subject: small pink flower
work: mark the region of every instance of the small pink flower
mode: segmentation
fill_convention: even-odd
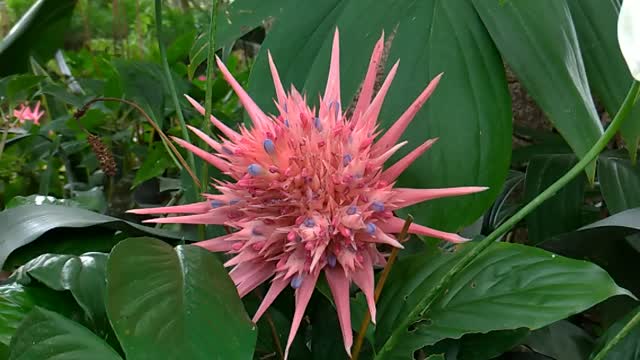
[[[16,108],[13,112],[13,116],[21,122],[19,123],[23,123],[26,121],[33,121],[34,124],[39,125],[40,118],[44,115],[44,111],[40,111],[40,101],[38,101],[33,109],[33,110],[25,104],[21,104],[19,108]]]
[[[226,225],[239,230],[230,234],[197,243],[203,248],[218,252],[225,252],[232,257],[225,263],[241,297],[270,279],[271,285],[253,319],[257,321],[287,285],[295,289],[295,310],[286,349],[287,354],[298,329],[320,273],[324,272],[334,298],[346,350],[349,354],[353,339],[350,319],[349,288],[353,282],[364,292],[373,321],[376,315],[374,296],[374,265],[383,266],[386,260],[378,245],[402,246],[393,235],[401,231],[405,220],[394,216],[394,211],[428,200],[483,191],[485,187],[465,187],[434,189],[394,188],[396,179],[409,165],[434,144],[436,139],[427,140],[403,158],[385,169],[384,164],[406,141],[396,144],[413,118],[435,89],[440,77],[436,77],[384,135],[376,123],[386,94],[398,68],[398,62],[394,65],[380,89],[374,96],[377,69],[383,50],[383,37],[377,42],[352,116],[343,113],[340,92],[339,57],[339,36],[336,30],[327,85],[318,109],[307,106],[305,97],[294,88],[286,94],[270,54],[269,63],[275,85],[279,115],[267,115],[258,107],[218,58],[218,64],[224,77],[236,93],[253,122],[251,130],[241,125],[239,133],[212,116],[211,121],[226,137],[216,141],[194,127],[189,128],[216,152],[210,153],[180,139],[175,139],[180,145],[207,161],[230,177],[230,181],[217,180],[214,186],[220,194],[205,195],[206,201],[187,205],[130,211],[139,214],[156,214],[177,213],[187,215],[147,220],[154,223],[210,224]],[[459,243],[467,240],[458,235],[412,223],[408,232]],[[187,98],[201,114],[205,111],[195,100]]]
[[[201,75],[197,77],[198,82],[199,81],[202,81],[203,82],[207,80],[206,76],[205,75]]]

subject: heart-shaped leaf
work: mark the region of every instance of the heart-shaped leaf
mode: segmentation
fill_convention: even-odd
[[[336,27],[340,29],[341,100],[347,109],[363,80],[374,44],[383,30],[391,40],[387,70],[399,58],[401,62],[379,117],[382,129],[388,129],[435,76],[444,71],[444,76],[432,96],[410,125],[402,138],[410,143],[392,161],[404,155],[429,138],[440,137],[439,141],[413,164],[399,180],[399,185],[419,188],[473,185],[487,186],[491,189],[478,195],[436,200],[415,206],[409,210],[417,220],[430,226],[453,230],[477,220],[499,192],[507,172],[511,143],[511,113],[503,64],[476,12],[467,0],[436,1],[386,0],[372,2],[363,0],[332,1],[305,1],[296,2],[285,9],[268,34],[250,77],[250,93],[265,110],[274,111],[273,99],[275,94],[265,51],[271,51],[286,89],[292,84],[306,92],[310,101],[314,102],[325,86],[329,67],[329,55],[332,38]]]
[[[10,360],[24,360],[37,359],[41,360],[56,359],[81,360],[89,359],[96,360],[115,360],[122,359],[115,350],[85,327],[57,313],[36,307],[24,320],[11,341]]]
[[[409,354],[414,350],[447,338],[457,339],[465,334],[522,328],[537,329],[586,309],[610,297],[629,293],[616,285],[606,272],[592,263],[564,258],[537,248],[507,243],[495,243],[456,276],[447,286],[447,292],[438,298],[427,313],[420,307],[423,297],[453,265],[476,244],[470,244],[452,254],[435,253],[412,256],[398,262],[394,267],[379,302],[376,342],[380,347],[376,359],[385,359]]]
[[[152,238],[126,239],[115,246],[109,257],[107,268],[107,310],[110,320],[127,357],[133,359],[185,358],[194,360],[215,358],[234,359],[247,359],[253,355],[256,337],[256,332],[243,307],[235,287],[215,255],[201,248],[192,246],[179,246],[175,249],[163,242]]]

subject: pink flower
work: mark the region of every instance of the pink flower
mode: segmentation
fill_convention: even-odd
[[[189,128],[216,152],[210,153],[180,139],[175,141],[231,177],[231,181],[217,180],[215,187],[220,194],[206,195],[206,201],[180,206],[133,210],[136,214],[156,214],[177,213],[186,215],[148,220],[153,223],[222,224],[235,228],[236,232],[196,244],[211,251],[225,252],[232,257],[224,265],[233,268],[229,273],[242,298],[261,284],[270,280],[271,285],[253,319],[257,321],[287,285],[295,289],[295,311],[286,349],[287,353],[298,329],[320,273],[324,272],[334,298],[346,350],[349,353],[353,341],[350,319],[349,288],[352,281],[362,290],[367,300],[371,317],[375,322],[376,309],[374,298],[374,265],[385,265],[385,256],[376,248],[381,244],[403,248],[393,235],[400,232],[405,220],[394,216],[393,211],[432,199],[474,193],[487,189],[483,187],[464,187],[437,189],[394,188],[395,180],[412,162],[433,145],[436,139],[428,140],[394,164],[384,170],[383,165],[406,141],[396,144],[413,118],[434,90],[440,78],[436,77],[384,135],[376,123],[385,96],[398,68],[398,62],[394,65],[377,94],[373,95],[377,69],[383,50],[383,37],[377,42],[352,116],[348,118],[341,108],[338,34],[336,30],[327,85],[318,109],[307,107],[305,97],[294,88],[286,94],[270,54],[269,61],[277,96],[278,116],[266,115],[241,87],[218,58],[218,64],[224,76],[238,96],[253,122],[251,130],[241,126],[238,133],[214,117],[210,120],[226,137],[216,141],[194,127]],[[413,223],[408,232],[438,238],[457,243],[467,239]],[[188,98],[201,114],[205,111],[195,100]]]
[[[207,80],[206,76],[205,75],[201,75],[197,77],[198,82],[199,81],[203,81],[203,82]]]
[[[19,123],[23,123],[26,121],[33,121],[34,124],[39,125],[40,118],[44,115],[44,111],[40,111],[40,101],[38,101],[33,109],[33,110],[28,106],[22,103],[19,108],[16,108],[13,112],[13,116],[21,122]]]

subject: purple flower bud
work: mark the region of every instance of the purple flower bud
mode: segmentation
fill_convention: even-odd
[[[348,208],[346,213],[349,215],[354,215],[357,211],[357,207],[353,205],[352,205]]]
[[[249,165],[247,169],[249,174],[252,176],[258,176],[262,174],[263,170],[261,166],[257,164],[254,163],[254,164]]]
[[[371,208],[376,212],[382,212],[386,209],[385,208],[384,204],[380,201],[375,201],[371,204]]]
[[[210,202],[210,206],[215,209],[216,208],[218,208],[224,205],[224,202],[223,202],[219,200],[213,200]]]
[[[275,146],[274,142],[270,139],[266,139],[263,143],[263,147],[266,152],[271,155],[275,153]]]
[[[337,260],[336,256],[332,254],[329,254],[327,257],[327,262],[330,267],[333,268],[336,266]]]
[[[368,234],[373,235],[376,231],[376,226],[375,224],[370,222],[371,223],[367,223],[366,226],[367,233],[370,233]]]
[[[349,154],[345,154],[343,157],[343,166],[347,167],[346,166],[352,161],[352,156]]]
[[[293,289],[297,289],[302,285],[303,277],[301,274],[296,274],[291,280],[290,284]]]

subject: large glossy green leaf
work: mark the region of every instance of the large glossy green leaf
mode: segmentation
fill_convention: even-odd
[[[50,359],[81,360],[91,359],[96,360],[112,360],[123,359],[107,343],[79,324],[57,313],[36,307],[25,319],[18,329],[11,342],[10,360],[29,360],[33,359],[46,360]]]
[[[11,278],[24,285],[28,285],[34,279],[52,289],[58,291],[68,290],[84,311],[89,323],[93,325],[94,329],[101,330],[108,329],[109,325],[104,304],[106,287],[106,270],[107,254],[101,253],[87,253],[80,256],[68,255],[44,254],[30,261],[16,271]]]
[[[8,348],[11,338],[22,320],[26,315],[34,306],[33,300],[30,295],[20,284],[7,284],[0,287],[0,347],[4,346]]]
[[[527,216],[528,241],[532,244],[536,244],[554,235],[577,229],[581,224],[581,211],[584,197],[585,179],[579,176],[566,185],[552,197]],[[529,163],[525,178],[525,203],[528,203],[568,171],[578,161],[573,154],[555,154],[533,157]]]
[[[223,267],[213,254],[201,248],[190,246],[179,246],[175,249],[163,242],[152,238],[126,239],[116,246],[109,257],[107,268],[107,312],[119,340],[128,358],[141,360],[166,358],[205,359],[248,359],[253,354],[256,336],[256,331],[243,308],[235,288]]]
[[[616,114],[624,99],[633,80],[621,54],[617,36],[617,23],[620,6],[620,0],[601,1],[597,0],[567,0],[571,13],[580,44],[580,48],[584,61],[589,83],[594,93],[602,102],[608,114],[612,117]],[[635,161],[640,134],[640,109],[636,106],[629,115],[629,119],[622,124],[621,132],[630,154],[630,158]]]
[[[575,30],[566,0],[510,1],[488,0],[471,0],[505,60],[531,95],[545,112],[558,130],[579,157],[583,157],[603,132],[601,124],[593,102],[583,63]],[[592,182],[595,172],[595,163],[587,167],[587,174]]]
[[[53,55],[56,50],[63,45],[64,34],[69,26],[71,16],[77,0],[37,0],[14,26],[6,37],[0,43],[0,76],[28,71],[29,56],[37,56],[42,60],[46,60]]]
[[[387,70],[395,60],[402,59],[398,72],[387,96],[380,118],[382,130],[388,128],[413,101],[431,79],[443,71],[444,76],[434,94],[402,137],[410,143],[393,159],[398,159],[429,138],[440,137],[439,141],[400,177],[399,186],[426,187],[440,187],[466,185],[482,185],[491,187],[489,191],[477,195],[438,200],[412,207],[409,211],[422,223],[452,230],[476,220],[497,195],[506,176],[511,145],[511,112],[502,62],[479,18],[469,2],[464,0],[378,1],[351,0],[347,1],[319,1],[304,0],[286,8],[267,36],[250,78],[250,92],[261,106],[270,111],[274,110],[273,99],[275,95],[267,64],[266,50],[271,50],[286,89],[292,84],[306,92],[311,102],[317,101],[317,95],[325,88],[329,65],[330,44],[337,25],[340,31],[342,101],[346,109],[363,79],[374,44],[383,30],[394,35],[387,64]]]
[[[640,323],[636,322],[624,336],[621,335],[621,330],[629,324],[633,318],[639,316],[640,312],[640,307],[638,307],[621,319],[609,327],[598,341],[591,357],[592,358],[602,350],[605,345],[617,336],[621,337],[620,341],[601,359],[605,360],[640,359]]]
[[[433,344],[445,338],[459,338],[465,334],[522,328],[537,329],[586,309],[612,296],[629,293],[616,285],[606,272],[592,263],[567,259],[539,249],[522,245],[503,243],[495,243],[459,274],[448,284],[446,293],[435,302],[429,312],[410,319],[408,328],[402,328],[411,312],[418,311],[422,298],[438,281],[474,244],[470,244],[451,254],[436,253],[416,255],[400,261],[395,265],[380,298],[375,343],[385,350],[377,358],[397,358],[423,346]]]
[[[586,331],[566,320],[562,320],[532,332],[523,343],[525,345],[538,353],[546,355],[554,359],[571,360],[582,360],[587,359],[593,347],[594,341]]]
[[[640,207],[640,192],[637,191],[640,189],[640,169],[639,165],[633,165],[627,157],[617,152],[608,152],[600,155],[598,163],[598,178],[600,182],[602,194],[605,200],[608,209],[610,213],[614,214],[631,208]]]
[[[218,13],[215,38],[215,44],[216,48],[230,47],[235,40],[257,27],[265,20],[279,16],[287,5],[292,1],[288,0],[266,1],[260,0],[237,0],[228,4],[224,8],[218,9]],[[191,48],[189,55],[188,75],[191,79],[197,69],[207,58],[209,46],[208,39],[209,29],[207,26],[198,36],[195,40]]]
[[[0,268],[12,251],[33,241],[48,231],[58,228],[82,228],[96,226],[113,230],[124,231],[131,235],[144,235],[148,234],[169,239],[183,239],[183,237],[174,233],[141,225],[82,209],[63,206],[43,205],[27,205],[0,212],[0,228],[2,232],[0,236]],[[91,241],[91,237],[87,236],[87,241]]]

